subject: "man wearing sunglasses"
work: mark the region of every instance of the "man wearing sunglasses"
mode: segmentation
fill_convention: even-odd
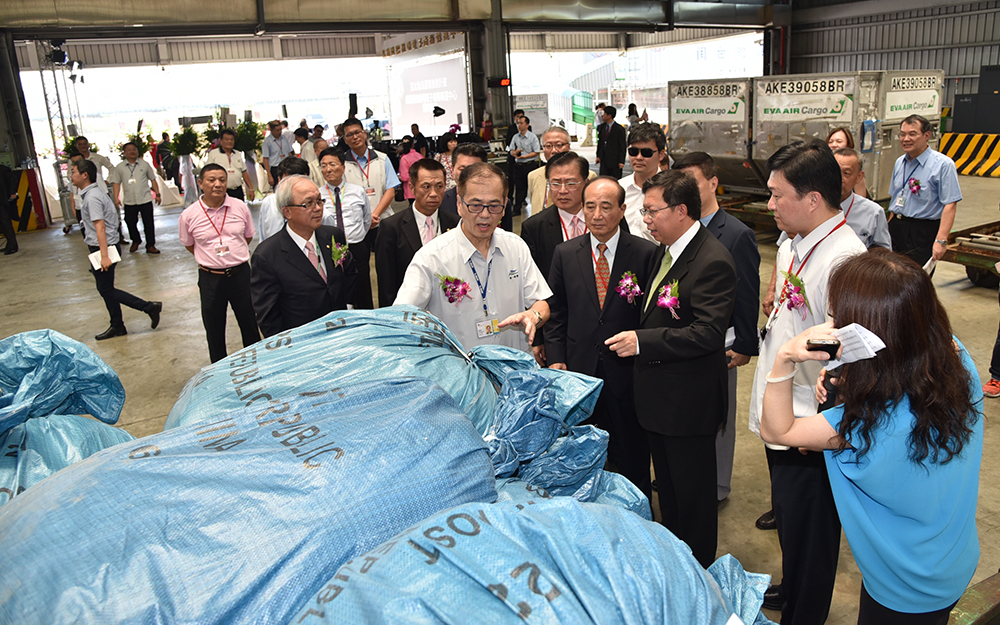
[[[466,350],[481,344],[504,345],[530,353],[536,329],[548,321],[549,309],[546,299],[553,294],[535,263],[526,244],[514,234],[497,228],[506,208],[507,180],[501,169],[489,163],[477,163],[465,168],[458,180],[458,209],[461,219],[459,227],[442,234],[419,248],[407,270],[393,305],[409,304],[426,310],[439,318],[455,335]]]
[[[335,226],[323,225],[324,201],[316,185],[305,175],[292,175],[281,180],[275,194],[277,203],[286,220],[285,228],[258,246],[253,253],[251,269],[251,292],[256,319],[264,336],[268,337],[315,320],[335,310],[345,309],[352,300],[358,272],[353,258],[349,252],[338,262],[334,260],[336,247],[348,245],[343,230]]]
[[[645,226],[640,211],[643,204],[643,195],[642,188],[645,181],[658,173],[660,161],[665,154],[666,138],[661,128],[655,124],[640,124],[630,132],[628,139],[628,152],[633,174],[620,180],[620,184],[626,191],[626,210],[625,217],[630,233],[656,242]]]

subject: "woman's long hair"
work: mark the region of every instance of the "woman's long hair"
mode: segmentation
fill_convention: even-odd
[[[630,103],[628,109],[628,116],[632,116],[633,115],[638,116],[637,105],[634,103]]]
[[[400,155],[404,155],[410,152],[413,146],[413,138],[409,135],[405,135],[401,141],[401,150]]]
[[[859,456],[864,455],[872,445],[873,433],[889,416],[889,409],[906,395],[916,422],[908,438],[911,462],[919,464],[929,457],[931,462],[946,463],[961,452],[979,415],[970,398],[970,375],[962,363],[954,342],[948,317],[927,274],[910,258],[879,248],[873,248],[870,252],[852,257],[834,270],[829,282],[829,306],[837,327],[858,323],[879,336],[887,345],[875,358],[844,365],[838,383],[838,397],[844,401],[844,416],[838,429],[843,441],[852,440]]]

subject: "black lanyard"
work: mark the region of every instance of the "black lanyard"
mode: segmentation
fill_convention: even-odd
[[[485,316],[490,317],[486,300],[488,283],[491,271],[492,263],[492,258],[488,264],[485,286],[479,279],[478,274],[471,258],[470,257],[469,263],[481,294]]]

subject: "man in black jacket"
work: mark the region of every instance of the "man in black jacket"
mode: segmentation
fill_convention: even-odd
[[[604,110],[604,129],[600,131],[597,149],[597,161],[600,165],[600,175],[608,175],[613,177],[617,180],[621,179],[626,155],[626,136],[624,128],[614,121],[617,112],[614,106],[607,106]]]
[[[725,420],[728,401],[725,337],[735,303],[736,271],[731,254],[700,222],[701,201],[697,184],[689,175],[672,170],[657,174],[645,182],[643,214],[648,230],[660,244],[649,271],[656,276],[645,284],[639,330],[620,332],[605,342],[620,357],[634,357],[634,398],[639,422],[647,433],[658,485],[659,506],[664,525],[691,547],[694,556],[706,568],[714,561],[717,545],[718,519],[715,441],[717,432]]]
[[[620,358],[604,344],[606,339],[620,332],[638,328],[643,297],[634,292],[616,290],[629,272],[631,283],[640,288],[650,280],[649,270],[656,246],[642,238],[630,235],[619,228],[625,210],[624,191],[612,177],[602,177],[587,183],[584,192],[583,213],[589,233],[560,244],[555,248],[547,281],[554,295],[548,299],[552,316],[545,327],[546,354],[550,368],[566,369],[603,379],[604,384],[593,414],[594,424],[609,432],[609,460],[651,500],[650,456],[647,438],[636,417],[633,395],[633,358]]]
[[[287,221],[285,228],[259,245],[253,253],[251,265],[251,291],[257,323],[265,337],[308,323],[333,311],[345,309],[353,300],[355,284],[358,272],[353,258],[348,250],[345,235],[338,227],[321,225],[324,205],[317,187],[307,176],[295,175],[282,180],[276,193],[276,201]]]

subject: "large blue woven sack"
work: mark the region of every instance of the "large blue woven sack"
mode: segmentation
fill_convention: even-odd
[[[37,330],[19,334],[0,340],[0,387],[5,399],[0,405],[0,432],[4,432],[30,418],[55,414],[89,414],[106,423],[117,423],[125,400],[125,393],[116,373],[88,347],[53,330]]]
[[[47,417],[35,417],[15,426],[0,436],[0,505],[4,503],[50,475],[95,453],[109,447],[136,439],[126,431],[89,418],[75,415],[52,415]]]
[[[424,380],[378,382],[309,392],[293,397],[260,402],[205,423],[182,427],[105,450],[41,482],[0,509],[0,623],[286,623],[341,565],[436,512],[462,503],[495,501],[493,470],[483,441],[459,407],[442,389]]]
[[[320,319],[261,341],[203,369],[186,384],[166,421],[165,429],[206,421],[236,408],[265,405],[272,398],[359,382],[412,376],[426,378],[438,384],[457,402],[480,431],[484,431],[493,414],[498,392],[480,368],[474,365],[454,336],[436,317],[412,306],[396,306],[377,310],[336,311]]]
[[[15,335],[0,341],[0,413],[0,504],[5,503],[31,486],[59,470],[81,460],[102,449],[133,439],[126,431],[107,425],[117,422],[125,400],[124,390],[116,373],[88,347],[53,330],[38,330]],[[100,421],[76,415],[91,414]]]
[[[616,507],[576,502],[568,497],[526,502],[467,504],[439,513],[345,565],[314,596],[293,622],[297,624],[335,623],[400,624],[450,623],[495,625],[532,623],[601,624],[631,624],[724,625],[736,611],[730,598],[692,556],[689,548],[663,527]],[[743,595],[743,585],[766,584],[767,576],[748,576],[742,585],[731,575],[726,592]],[[751,623],[759,612],[760,603],[742,608]]]

